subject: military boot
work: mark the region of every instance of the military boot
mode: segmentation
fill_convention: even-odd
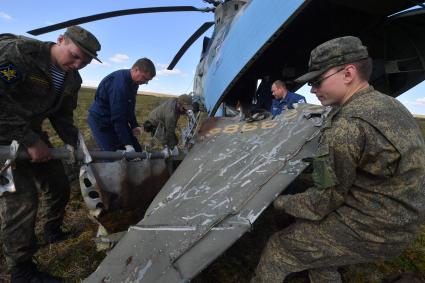
[[[26,262],[18,265],[12,268],[11,273],[11,283],[57,283],[64,282],[59,278],[54,277],[46,273],[38,271],[34,263],[30,262]]]

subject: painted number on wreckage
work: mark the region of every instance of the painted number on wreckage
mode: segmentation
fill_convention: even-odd
[[[270,129],[275,127],[279,123],[276,121],[264,121],[260,122],[256,122],[243,124],[233,124],[227,125],[223,127],[217,127],[210,129],[206,135],[208,137],[218,134],[222,133],[225,134],[233,134],[239,132],[247,132],[259,129]]]

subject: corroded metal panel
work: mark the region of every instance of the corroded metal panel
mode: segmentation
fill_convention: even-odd
[[[145,212],[152,200],[168,179],[169,175],[165,161],[160,159],[155,160],[147,159],[135,161],[128,161],[124,159],[118,161],[104,162],[93,162],[87,165],[82,166],[80,172],[80,185],[83,198],[92,216],[105,228],[108,233],[113,233],[125,230],[131,225],[135,224],[142,219]]]

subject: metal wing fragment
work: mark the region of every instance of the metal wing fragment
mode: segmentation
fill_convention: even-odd
[[[137,225],[130,227],[127,233],[105,259],[98,268],[85,282],[183,282],[192,278],[222,253],[247,231],[251,229],[252,224],[266,208],[305,168],[309,164],[301,160],[313,156],[316,149],[320,123],[326,111],[324,107],[302,104],[295,110],[290,110],[273,120],[265,120],[252,123],[247,123],[227,118],[211,118],[201,129],[198,141],[153,201],[143,219]]]

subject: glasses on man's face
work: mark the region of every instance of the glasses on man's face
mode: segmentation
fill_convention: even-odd
[[[333,73],[329,75],[324,77],[320,77],[317,79],[313,81],[308,82],[307,84],[312,87],[315,88],[319,88],[322,82],[328,78],[340,72],[346,68],[342,68]]]

